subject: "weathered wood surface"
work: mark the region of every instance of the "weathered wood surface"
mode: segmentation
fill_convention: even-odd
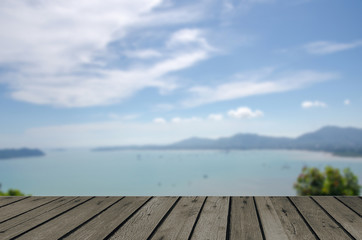
[[[351,239],[344,229],[339,226],[341,225],[332,218],[316,203],[310,198],[298,197],[291,197],[292,202],[294,203],[315,233],[320,239],[331,240],[347,239]]]
[[[0,197],[0,208],[10,204],[24,199],[28,197],[19,197],[3,196],[5,197]]]
[[[351,197],[345,196],[347,197],[337,197],[337,199],[343,203],[348,207],[354,211],[361,217],[362,217],[362,199],[360,198],[355,197]]]
[[[362,237],[362,218],[355,213],[337,200],[333,198],[325,197],[313,197],[313,198],[321,207],[327,211],[329,215],[333,218],[345,229],[355,238],[358,239],[361,235]]]
[[[261,240],[263,239],[263,235],[262,230],[259,223],[258,217],[255,206],[254,199],[253,197],[232,197],[231,201],[230,220],[230,230],[229,234],[230,236],[230,240],[246,239]]]
[[[202,206],[206,198],[204,197],[183,197],[178,203],[170,214],[167,219],[159,228],[155,234],[152,238],[152,240],[166,239],[171,240],[188,240],[188,238],[196,221],[198,215],[201,211]]]
[[[172,206],[177,202],[177,198],[173,197],[155,197],[148,202],[142,209],[135,214],[133,218],[132,218],[111,235],[110,239],[119,239],[126,240],[130,239],[135,240],[140,240],[147,239],[152,233],[155,229],[158,224],[166,215],[169,211]]]
[[[222,240],[226,239],[229,203],[230,197],[208,197],[206,201],[195,228],[192,235],[191,240],[198,239],[205,239],[214,240],[218,239]]]
[[[362,239],[362,199],[358,197],[231,197],[198,197],[193,197],[0,197],[0,239],[89,239],[175,240],[236,239],[278,239]]]

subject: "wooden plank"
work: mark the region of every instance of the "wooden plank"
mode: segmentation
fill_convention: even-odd
[[[11,219],[7,221],[0,224],[0,232],[3,232],[8,230],[16,226],[24,223],[31,220],[36,217],[46,213],[76,198],[77,197],[61,197],[61,198],[39,207],[21,215]]]
[[[134,240],[144,240],[148,238],[152,233],[162,219],[175,203],[178,199],[175,197],[154,197],[145,205],[130,219],[120,228],[110,236],[110,239],[127,240],[131,239]]]
[[[36,217],[31,219],[31,221],[27,221],[15,226],[10,229],[9,229],[4,232],[0,233],[0,239],[9,239],[15,237],[48,221],[53,218],[54,218],[71,209],[83,203],[91,198],[92,197],[81,197],[74,199],[59,207],[53,209],[47,212]]]
[[[28,198],[14,203],[6,206],[2,208],[0,208],[0,223],[4,222],[6,220],[31,210],[40,206],[48,203],[60,197],[30,197]]]
[[[322,210],[310,197],[290,197],[291,200],[296,206],[310,226],[320,239],[332,240],[333,239],[337,240],[344,239],[352,239]]]
[[[82,239],[93,240],[103,239],[111,233],[115,229],[126,220],[133,213],[143,205],[150,197],[126,197],[87,223],[72,233],[61,239]]]
[[[337,199],[339,200],[349,207],[349,208],[353,209],[356,213],[358,213],[361,218],[362,216],[362,199],[358,197],[346,196],[338,196]]]
[[[202,211],[193,233],[191,239],[204,240],[206,239],[211,240],[215,239],[222,240],[226,239],[227,229],[227,224],[229,203],[230,197],[208,197]]]
[[[301,239],[306,240],[317,239],[305,223],[295,208],[286,197],[269,197],[274,207],[275,211],[278,215],[281,223],[289,239]]]
[[[286,233],[277,213],[269,197],[256,197],[255,199],[256,203],[259,213],[260,219],[262,223],[263,228],[266,239],[288,240],[288,236]]]
[[[0,208],[2,207],[10,204],[21,200],[29,197],[21,196],[1,196],[0,199]]]
[[[335,220],[343,226],[343,228],[347,230],[354,238],[358,239],[362,239],[362,218],[343,204],[336,199],[332,197],[322,197],[318,196],[320,197],[313,197]]]
[[[263,239],[254,203],[253,197],[231,197],[230,224],[230,234],[229,239],[231,240],[250,239],[261,240]]]
[[[162,224],[154,235],[151,239],[156,240],[162,239],[173,240],[186,240],[188,239],[196,220],[199,213],[202,205],[206,197],[184,197],[180,199],[180,200],[167,218]]]
[[[55,219],[46,223],[23,235],[17,239],[36,239],[38,240],[57,239],[64,235],[70,231],[108,207],[115,202],[121,198],[118,197],[96,197],[73,209],[61,215]]]

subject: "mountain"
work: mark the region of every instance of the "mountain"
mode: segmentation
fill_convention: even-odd
[[[20,149],[0,149],[0,159],[20,158],[25,157],[29,157],[42,156],[46,155],[41,150],[37,149],[34,149],[22,148]]]
[[[268,148],[273,149],[277,149],[284,146],[287,146],[292,139],[287,138],[283,138],[267,137],[254,134],[238,134],[228,138],[221,138],[214,140],[202,138],[192,138],[188,139],[169,145],[167,147],[182,149],[186,148],[189,149],[263,149]]]
[[[300,146],[311,147],[316,147],[316,148],[320,147],[324,148],[328,147],[339,148],[360,148],[362,145],[362,129],[352,128],[351,127],[347,128],[341,128],[337,127],[327,126],[315,132],[305,134],[297,138],[296,141]]]
[[[362,156],[362,129],[354,128],[351,127],[345,128],[330,126],[326,126],[314,132],[304,134],[296,138],[278,137],[271,137],[254,134],[237,134],[233,136],[216,139],[199,138],[195,137],[187,139],[168,145],[155,145],[133,146],[109,147],[97,148],[93,150],[97,151],[124,150],[128,149],[143,150],[170,150],[181,149],[185,150],[196,149],[242,150],[255,149],[282,149],[301,150],[324,151],[331,152],[338,155],[355,156]]]
[[[315,132],[305,134],[295,139],[295,146],[300,149],[308,150],[323,151],[331,152],[337,155],[352,156],[362,156],[362,129],[354,128],[350,127],[344,128],[329,126],[327,126]]]

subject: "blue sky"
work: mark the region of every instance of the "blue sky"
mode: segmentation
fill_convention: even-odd
[[[0,9],[0,147],[87,147],[128,144],[167,143],[193,136],[216,138],[241,132],[256,133],[275,136],[294,136],[329,125],[362,127],[362,14],[362,2],[358,0],[345,1],[329,0],[207,0],[201,1],[137,0],[77,1],[3,0]]]

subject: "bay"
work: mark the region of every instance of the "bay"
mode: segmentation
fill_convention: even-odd
[[[300,173],[303,166],[323,168],[328,165],[342,169],[349,167],[358,177],[361,184],[362,178],[362,158],[353,158],[334,156],[328,153],[318,152],[271,150],[229,151],[203,151],[199,150],[187,151],[114,151],[94,152],[87,149],[77,149],[62,151],[46,151],[46,157],[23,158],[0,161],[0,182],[4,191],[10,188],[16,188],[27,194],[42,196],[64,195],[69,196],[76,195],[99,196],[105,195],[118,196],[161,195],[167,196],[174,195],[295,195],[293,184]]]

